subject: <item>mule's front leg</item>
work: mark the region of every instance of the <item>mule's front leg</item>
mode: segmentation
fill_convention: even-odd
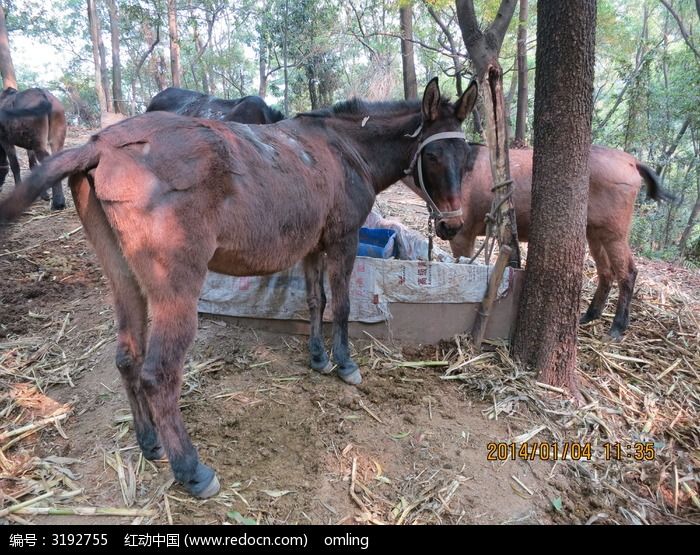
[[[332,295],[333,323],[333,359],[337,367],[338,374],[345,382],[355,385],[361,383],[362,379],[358,365],[350,358],[348,343],[348,321],[350,309],[349,298],[349,282],[357,250],[358,234],[354,233],[334,243],[327,251],[329,279]]]
[[[160,297],[156,300],[149,298],[152,318],[151,333],[141,376],[143,388],[161,440],[163,444],[175,477],[192,495],[202,498],[210,497],[218,493],[220,486],[214,470],[199,461],[198,454],[187,433],[178,404],[181,389],[183,368],[186,351],[194,338],[197,324],[196,297],[192,298],[182,294],[177,296]]]
[[[309,341],[310,365],[313,370],[326,375],[332,371],[332,366],[324,345],[323,330],[323,315],[326,304],[326,299],[323,282],[324,270],[324,254],[315,252],[308,255],[304,260],[304,267],[308,306],[310,314],[310,334]]]

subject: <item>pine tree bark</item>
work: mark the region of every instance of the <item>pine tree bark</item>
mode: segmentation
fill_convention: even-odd
[[[3,83],[3,88],[11,87],[17,89],[17,82],[13,63],[11,55],[11,51],[9,43],[9,38],[5,18],[4,9],[0,5],[0,74],[2,75]]]
[[[177,25],[177,0],[168,0],[167,6],[168,16],[168,22],[170,38],[170,50],[171,68],[172,86],[177,87],[181,87],[181,71],[180,50]]]
[[[401,45],[403,76],[404,93],[405,99],[417,99],[418,95],[413,42],[413,28],[412,24],[413,14],[412,6],[409,4],[399,8],[400,13]]]
[[[538,4],[537,45],[536,57],[532,207],[526,280],[520,303],[513,351],[521,362],[538,370],[540,380],[549,384],[567,387],[577,393],[575,374],[579,305],[585,248],[589,172],[588,163],[591,141],[592,95],[593,90],[596,0],[579,0],[575,2],[543,2]]]
[[[109,108],[107,102],[103,86],[102,71],[100,60],[99,46],[100,42],[99,35],[99,25],[96,10],[96,0],[87,0],[88,19],[89,23],[95,70],[95,88],[101,112],[109,112]]]
[[[528,72],[527,47],[528,0],[520,0],[519,24],[517,38],[517,67],[518,83],[515,132],[514,142],[518,147],[527,145],[526,136],[526,132],[528,108]]]

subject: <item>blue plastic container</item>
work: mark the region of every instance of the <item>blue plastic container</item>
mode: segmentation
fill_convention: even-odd
[[[359,234],[358,256],[364,256],[387,259],[395,256],[396,245],[395,241],[396,233],[394,230],[386,229],[378,229],[361,227]]]

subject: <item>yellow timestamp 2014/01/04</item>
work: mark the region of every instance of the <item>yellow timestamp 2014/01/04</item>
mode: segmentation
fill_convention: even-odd
[[[592,460],[595,456],[594,448],[591,443],[564,442],[560,443],[554,442],[525,442],[521,443],[497,442],[489,442],[487,446],[487,460],[491,461],[522,460],[530,461],[537,460]],[[616,443],[601,443],[602,451],[599,456],[606,460],[628,460],[647,461],[654,460],[656,455],[654,442],[637,442],[628,444]]]

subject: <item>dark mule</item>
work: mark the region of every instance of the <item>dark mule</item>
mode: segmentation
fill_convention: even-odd
[[[662,189],[658,177],[650,168],[625,152],[592,145],[590,157],[590,181],[586,232],[590,251],[595,261],[599,280],[596,292],[588,309],[581,319],[584,324],[601,316],[614,279],[618,281],[619,295],[615,317],[609,333],[612,337],[619,338],[629,325],[629,310],[637,272],[628,242],[635,200],[643,181],[647,187],[648,196],[658,201],[673,201],[673,196]],[[484,215],[490,211],[493,195],[488,150],[482,146],[472,145],[475,160],[462,181],[462,203],[464,226],[450,243],[455,256],[472,257],[476,237],[485,234]],[[528,241],[530,224],[532,171],[532,149],[512,149],[509,154],[511,174],[514,181],[514,199],[519,239]]]
[[[42,115],[11,120],[0,126],[0,188],[4,182],[8,172],[7,159],[14,175],[15,186],[21,183],[20,169],[16,154],[15,145],[27,150],[30,169],[50,154],[54,154],[63,149],[66,133],[66,124],[64,108],[59,100],[47,90],[39,88],[32,88],[19,92],[13,88],[7,88],[0,93],[0,108],[29,110],[48,103],[50,110]],[[52,186],[52,209],[62,209],[66,206],[60,181]],[[43,197],[48,200],[47,193]]]
[[[426,188],[438,208],[451,211],[443,227],[456,230],[461,226],[459,189],[469,149],[460,129],[477,96],[473,84],[455,105],[440,97],[436,78],[427,85],[422,102],[365,103],[355,100],[270,125],[251,126],[154,112],[131,118],[102,130],[82,147],[60,153],[36,168],[31,175],[0,207],[0,222],[16,218],[49,184],[67,176],[81,221],[109,280],[113,293],[118,330],[116,362],[128,392],[138,442],[147,459],[161,458],[165,450],[176,478],[193,496],[208,497],[220,489],[214,471],[200,462],[188,435],[178,406],[184,358],[197,330],[197,302],[207,269],[238,276],[265,274],[283,270],[303,258],[305,268],[311,330],[309,342],[311,368],[325,374],[332,370],[322,337],[322,314],[326,303],[322,275],[327,267],[332,294],[333,315],[332,352],[339,376],[349,383],[358,383],[362,377],[348,349],[349,280],[357,250],[358,231],[370,211],[377,194],[398,180],[421,156]]]
[[[257,96],[246,96],[238,99],[228,100],[181,88],[170,87],[155,95],[145,111],[166,111],[188,116],[250,124],[271,124],[285,119],[283,114],[267,105],[263,99]]]

